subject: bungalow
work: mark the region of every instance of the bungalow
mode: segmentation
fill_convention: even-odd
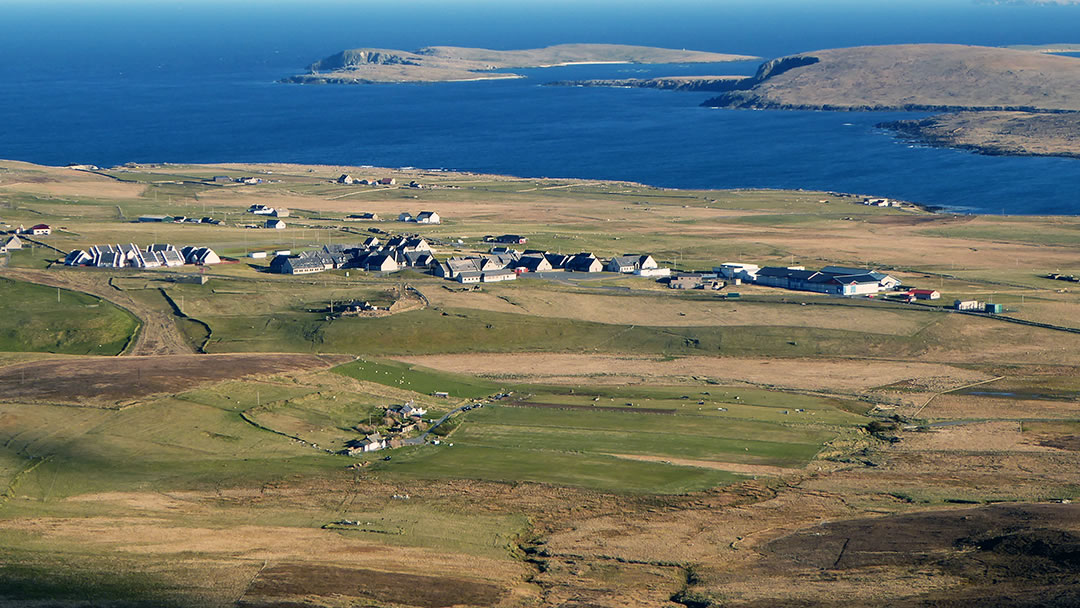
[[[590,253],[579,253],[568,260],[565,265],[566,271],[589,273],[599,272],[604,268],[599,260]]]
[[[518,275],[513,270],[507,269],[498,269],[500,270],[484,271],[482,274],[482,281],[486,283],[516,280]]]
[[[416,222],[423,224],[441,224],[441,217],[434,211],[421,211],[416,217]]]
[[[456,278],[461,283],[479,283],[482,279],[484,273],[473,271],[467,272],[462,272],[458,274]]]
[[[271,220],[266,220],[265,224],[265,228],[272,229],[285,229],[286,225],[284,221],[277,219]]]
[[[421,417],[427,413],[427,410],[423,408],[417,407],[414,401],[411,400],[402,405],[390,408],[391,412],[404,416]]]
[[[35,236],[47,236],[51,234],[51,229],[48,225],[44,224],[40,224],[33,226],[27,231],[30,235]]]
[[[895,288],[900,284],[899,280],[889,275],[872,270],[859,268],[835,266],[826,266],[820,270],[823,273],[839,277],[859,277],[865,281],[867,276],[877,281],[882,290],[890,290]]]
[[[604,268],[610,272],[625,273],[633,273],[638,270],[643,269],[654,269],[658,267],[656,262],[651,255],[625,254],[626,255],[613,257]]]

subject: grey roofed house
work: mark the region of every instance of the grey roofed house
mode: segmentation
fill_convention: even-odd
[[[605,265],[605,269],[611,272],[630,273],[641,268],[641,261],[644,256],[636,255],[625,255],[621,256],[616,256],[610,259],[608,263]]]
[[[99,267],[116,268],[124,266],[125,259],[122,253],[109,251],[104,251],[95,261],[95,266]]]
[[[68,266],[86,265],[92,262],[91,256],[82,250],[73,250],[65,256],[64,264]]]
[[[341,174],[337,180],[338,183],[345,184],[353,184],[355,180],[351,175],[345,174]]]
[[[437,224],[441,223],[441,218],[435,211],[422,211],[416,216],[415,221],[418,223],[433,224]]]
[[[543,255],[551,265],[553,269],[560,269],[565,268],[566,263],[570,260],[571,256],[555,253],[544,253]]]
[[[147,252],[160,251],[175,251],[176,249],[173,245],[169,244],[159,244],[155,243],[147,246],[146,250]]]
[[[370,271],[374,271],[391,272],[399,270],[399,265],[391,254],[379,253],[368,257],[365,261],[364,267]]]
[[[415,237],[411,238],[407,238],[400,247],[404,251],[430,251],[431,248],[428,242],[423,237]]]
[[[16,235],[12,235],[2,245],[5,249],[10,250],[17,250],[22,248],[22,241]]]
[[[410,267],[427,267],[434,263],[434,257],[427,251],[407,251],[403,253],[405,264]]]
[[[159,252],[163,257],[165,266],[172,267],[182,266],[185,264],[185,260],[181,253],[174,249]]]
[[[372,236],[364,240],[361,246],[365,248],[370,248],[375,247],[379,245],[381,241],[376,237]]]
[[[275,273],[284,274],[306,274],[310,273],[321,272],[325,270],[325,265],[322,260],[317,257],[312,256],[304,257],[298,257],[279,255],[272,260],[270,266],[270,271]]]
[[[572,257],[565,265],[565,270],[576,272],[584,272],[588,273],[601,271],[603,266],[596,257],[589,253],[580,253]]]
[[[552,270],[552,266],[548,260],[542,255],[522,255],[514,265],[519,268],[524,268],[530,272],[540,272]]]
[[[496,282],[510,280],[514,280],[518,277],[515,271],[508,269],[498,269],[496,270],[486,271],[482,273],[482,282]]]

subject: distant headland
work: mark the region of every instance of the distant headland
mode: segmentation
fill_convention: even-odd
[[[535,49],[515,50],[498,50],[444,46],[431,46],[413,52],[387,49],[361,48],[342,51],[311,64],[307,73],[284,78],[279,82],[302,84],[360,84],[426,82],[445,82],[521,78],[519,74],[493,71],[502,69],[551,67],[564,65],[618,63],[658,64],[673,63],[709,63],[753,60],[757,57],[742,55],[613,44],[564,44]]]

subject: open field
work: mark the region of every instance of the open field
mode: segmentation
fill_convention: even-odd
[[[726,607],[849,605],[1075,605],[1076,508],[1054,501],[1080,500],[1080,334],[949,312],[942,306],[959,297],[1003,303],[1009,317],[1080,328],[1080,291],[1043,274],[1080,274],[1075,218],[957,216],[857,204],[861,197],[802,191],[680,191],[622,182],[540,179],[413,170],[271,164],[130,166],[93,173],[0,161],[0,218],[7,224],[50,223],[55,233],[0,260],[0,285],[10,303],[0,331],[0,372],[0,604],[281,608],[285,606]],[[703,271],[728,260],[773,265],[868,265],[943,294],[941,301],[916,305],[847,299],[747,285],[718,292],[678,292],[641,277],[608,274],[465,286],[409,271],[383,276],[352,269],[302,276],[271,275],[247,252],[362,241],[373,229],[424,234],[441,257],[486,250],[485,235],[513,233],[529,237],[528,247],[597,254],[652,253],[663,265]],[[218,266],[147,271],[61,268],[59,251],[103,242],[203,244],[239,261]],[[336,453],[373,431],[390,432],[384,408],[411,400],[428,411],[429,420],[480,400],[486,405],[455,413],[426,444],[349,456]],[[357,299],[388,306],[406,283],[431,304],[380,317],[326,318],[330,303]],[[345,221],[345,215],[372,211],[387,216],[436,209],[445,223],[431,226]],[[252,202],[291,208],[286,231],[246,228]],[[348,186],[330,182],[340,174],[422,182],[426,188]],[[213,216],[223,225],[134,223],[139,214]],[[260,185],[205,183],[213,175],[260,175]],[[172,281],[197,271],[210,279],[202,286]],[[66,326],[113,335],[113,340],[79,337]],[[72,312],[112,324],[71,322]]]

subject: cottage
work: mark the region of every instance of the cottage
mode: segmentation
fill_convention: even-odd
[[[396,185],[396,179],[391,177],[385,177],[378,180],[378,185],[385,185],[389,186]]]
[[[552,269],[564,269],[567,263],[570,259],[570,256],[557,253],[544,253],[543,255],[548,262],[552,267]]]
[[[423,224],[441,224],[441,217],[435,211],[421,211],[416,217],[415,222]]]
[[[406,212],[403,212],[399,214],[397,221],[402,222],[410,223],[416,221],[414,217],[410,213]]]
[[[277,219],[271,220],[266,220],[265,224],[265,228],[272,229],[285,229],[286,225],[284,221]]]
[[[273,214],[274,208],[261,204],[253,204],[248,208],[247,212],[257,215],[268,215]]]
[[[377,433],[373,433],[368,435],[358,443],[358,447],[364,452],[371,452],[380,450],[387,447],[387,440],[383,438]]]
[[[341,174],[337,180],[337,183],[342,184],[351,185],[355,182],[354,178],[350,175],[346,174]]]
[[[1,246],[5,251],[9,251],[18,250],[22,248],[23,244],[21,239],[19,239],[17,235],[12,235],[6,239]]]

